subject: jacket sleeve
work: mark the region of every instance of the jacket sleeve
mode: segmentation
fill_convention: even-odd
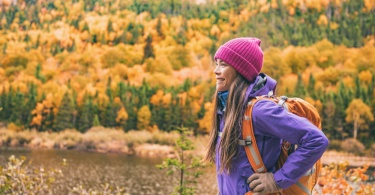
[[[293,144],[297,144],[298,148],[289,156],[283,167],[274,173],[275,180],[278,186],[284,189],[299,181],[297,180],[304,175],[322,155],[328,146],[328,140],[324,133],[306,119],[289,112],[275,103],[268,100],[259,100],[254,106],[252,116],[254,127],[254,133],[283,139]]]

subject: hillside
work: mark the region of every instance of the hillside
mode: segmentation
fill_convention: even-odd
[[[141,129],[170,131],[181,125],[194,129],[197,134],[209,131],[210,103],[214,88],[212,55],[221,44],[230,38],[242,36],[253,36],[261,38],[265,56],[264,72],[276,78],[279,82],[278,94],[303,97],[317,107],[323,118],[323,129],[332,140],[341,140],[355,136],[369,149],[375,141],[374,134],[375,58],[374,37],[375,31],[374,2],[370,0],[359,1],[353,0],[295,0],[249,1],[239,0],[207,1],[201,5],[189,1],[103,0],[73,0],[69,1],[53,0],[36,1],[32,0],[4,0],[1,5],[0,38],[0,108],[0,121],[11,128],[18,130],[34,128],[40,131],[59,131],[72,128],[84,132],[93,126],[117,127],[126,130]]]

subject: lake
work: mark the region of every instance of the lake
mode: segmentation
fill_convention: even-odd
[[[82,185],[84,189],[90,189],[97,190],[101,189],[99,185],[107,183],[112,186],[116,186],[125,188],[127,193],[133,195],[153,194],[166,195],[171,193],[174,187],[179,181],[177,176],[167,176],[164,170],[160,170],[155,166],[163,161],[161,158],[145,158],[134,156],[130,156],[122,154],[104,153],[99,153],[71,150],[37,150],[15,149],[0,149],[0,163],[3,165],[11,155],[15,155],[16,157],[25,156],[27,160],[25,164],[38,168],[43,167],[46,171],[49,168],[61,168],[65,177],[58,178],[52,188],[54,194],[69,194],[69,191],[75,187]],[[196,194],[203,195],[217,195],[217,190],[216,178],[213,166],[205,169],[205,174],[201,176],[197,185]],[[374,182],[373,174],[375,170],[372,168],[367,172],[370,177],[370,182]],[[60,166],[65,158],[68,164],[67,166]]]
[[[54,194],[68,194],[70,190],[82,184],[85,189],[100,189],[100,184],[108,183],[112,186],[125,187],[126,193],[134,195],[151,194],[158,194],[163,195],[170,194],[178,181],[178,177],[167,176],[164,170],[160,170],[155,166],[161,163],[163,159],[151,158],[144,158],[133,156],[129,156],[121,154],[108,154],[69,150],[36,150],[14,149],[0,149],[0,163],[3,165],[11,155],[15,155],[16,157],[25,156],[27,160],[26,164],[31,163],[31,166],[38,167],[42,167],[47,170],[50,167],[57,168],[61,167],[64,177],[57,179],[53,187]],[[216,177],[213,168],[208,168],[204,175],[201,176],[197,186],[196,194],[216,195],[217,191]],[[66,167],[60,166],[65,158],[68,164]]]

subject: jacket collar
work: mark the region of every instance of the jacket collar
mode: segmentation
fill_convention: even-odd
[[[277,84],[276,80],[263,73],[260,73],[254,82],[250,84],[246,92],[246,97],[253,98],[257,96],[266,95],[271,91],[275,94],[275,91]]]

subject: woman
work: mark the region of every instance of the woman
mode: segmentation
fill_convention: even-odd
[[[216,166],[219,191],[220,195],[243,195],[251,190],[255,194],[265,194],[277,192],[288,187],[297,182],[299,178],[305,174],[322,155],[328,145],[328,141],[324,134],[314,125],[302,118],[290,113],[271,101],[262,100],[254,105],[252,119],[258,147],[265,165],[268,171],[267,173],[254,173],[247,158],[244,147],[238,145],[242,130],[242,122],[247,102],[256,96],[267,95],[270,91],[275,92],[277,82],[270,77],[260,72],[263,65],[263,53],[260,47],[261,40],[254,38],[236,38],[227,42],[218,49],[214,57],[216,64],[214,72],[217,80],[214,101],[215,110],[212,123],[213,128],[211,132],[208,148],[205,158],[206,162],[215,162]],[[283,139],[293,144],[298,144],[298,148],[289,156],[287,161],[280,170],[276,170],[276,163],[281,150],[281,143]]]

